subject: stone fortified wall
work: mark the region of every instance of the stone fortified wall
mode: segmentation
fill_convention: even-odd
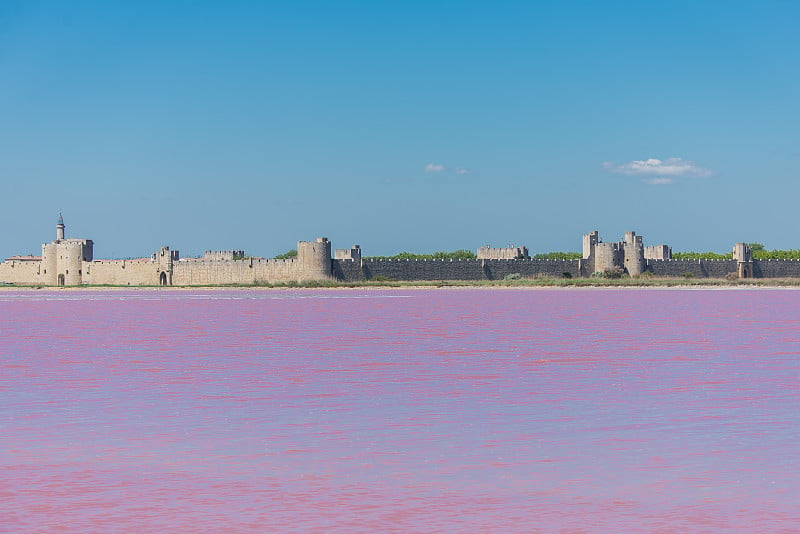
[[[296,258],[285,260],[250,258],[245,259],[243,251],[207,251],[202,259],[180,259],[179,252],[163,247],[149,258],[126,260],[94,260],[93,255],[93,241],[86,239],[66,239],[63,219],[59,216],[55,240],[42,246],[42,258],[29,257],[22,259],[13,259],[0,263],[0,282],[24,285],[72,286],[79,285],[212,285],[296,282],[332,279],[331,246],[327,238],[320,238],[312,242],[300,241],[297,246],[298,254]]]
[[[513,260],[443,259],[421,260],[365,259],[361,261],[333,260],[333,274],[342,281],[355,282],[370,280],[426,281],[453,280],[501,280],[510,275],[519,275],[525,278],[544,276],[561,278],[582,276],[581,260],[537,260],[527,259]]]
[[[8,260],[0,264],[0,282],[2,282],[19,285],[42,285],[41,276],[42,264],[41,260],[31,261]]]
[[[283,260],[244,257],[243,251],[208,251],[201,259],[180,259],[179,252],[163,247],[149,258],[126,260],[97,260],[93,258],[93,241],[86,239],[65,239],[63,220],[59,218],[55,241],[42,245],[42,257],[19,256],[0,263],[0,282],[23,285],[223,285],[338,280],[352,282],[378,279],[407,281],[470,280],[501,280],[511,275],[529,278],[540,276],[557,277],[584,277],[610,269],[620,269],[634,276],[646,273],[661,276],[723,277],[733,275],[740,277],[800,277],[800,260],[753,260],[750,248],[741,242],[734,246],[732,260],[671,260],[671,248],[665,244],[644,248],[642,237],[628,231],[621,242],[603,243],[596,231],[583,236],[583,258],[578,260],[545,260],[494,258],[459,260],[410,260],[362,259],[360,246],[337,251],[337,259],[331,259],[331,244],[327,238],[298,242],[297,257]],[[484,255],[506,255],[507,251],[518,253],[525,247],[513,247],[508,249],[488,249]]]

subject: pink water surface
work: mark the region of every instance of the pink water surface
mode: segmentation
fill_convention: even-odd
[[[797,472],[800,424],[800,290],[436,290],[0,292],[0,531],[5,532],[558,532],[800,532],[800,479]]]

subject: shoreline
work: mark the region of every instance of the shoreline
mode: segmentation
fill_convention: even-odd
[[[764,289],[800,289],[800,278],[747,279],[730,281],[725,279],[627,278],[609,280],[584,278],[578,279],[551,279],[544,278],[510,281],[465,281],[461,280],[439,281],[387,281],[360,283],[326,281],[318,282],[239,285],[154,286],[110,285],[51,286],[16,285],[8,284],[0,285],[0,291],[117,291],[124,290],[147,291],[238,290],[370,290],[417,289],[493,289],[497,290],[516,289],[534,290],[549,289],[573,290],[578,289],[701,289],[705,290]]]

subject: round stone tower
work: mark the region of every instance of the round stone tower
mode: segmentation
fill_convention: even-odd
[[[297,275],[298,281],[321,280],[326,280],[331,279],[332,275],[331,250],[331,244],[327,238],[321,237],[314,242],[306,241],[302,241],[298,242],[297,249],[298,253],[297,258],[298,268]]]
[[[625,269],[630,276],[639,276],[644,272],[645,268],[644,250],[641,243],[631,243],[633,244],[624,243],[624,265]]]
[[[602,272],[610,270],[619,265],[620,261],[619,247],[619,243],[611,243],[601,242],[594,245],[594,272]]]
[[[625,233],[623,246],[624,262],[624,268],[630,276],[639,276],[644,272],[645,268],[644,250],[642,237],[635,234],[636,233],[631,231]]]
[[[59,256],[58,263],[59,278],[63,273],[63,285],[80,285],[82,281],[82,270],[83,252],[84,246],[83,242],[76,240],[69,240],[58,244],[58,252]]]
[[[57,273],[57,244],[54,242],[42,245],[42,260],[40,270],[40,277],[43,284],[50,285],[57,285],[58,280]]]

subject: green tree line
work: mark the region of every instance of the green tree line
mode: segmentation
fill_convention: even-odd
[[[387,259],[398,260],[419,260],[442,259],[475,259],[478,255],[468,250],[461,249],[452,252],[442,251],[438,251],[431,254],[422,254],[407,252],[401,252],[393,256],[365,256],[365,259],[372,259],[383,260]]]
[[[274,259],[290,259],[296,257],[297,257],[298,253],[296,249],[291,249],[285,253],[275,256]]]
[[[574,260],[582,258],[582,253],[578,252],[549,252],[547,253],[541,253],[533,255],[532,258],[538,260]]]
[[[679,260],[728,260],[732,259],[732,253],[725,254],[712,252],[697,252],[692,251],[688,252],[672,252],[672,259]]]
[[[796,260],[800,259],[800,249],[790,249],[786,250],[780,249],[767,250],[763,244],[759,243],[748,243],[751,249],[753,259],[764,260],[774,259],[789,260]],[[711,252],[673,252],[672,259],[686,259],[690,260],[705,259],[732,259],[732,253],[723,254]]]
[[[453,251],[439,251],[428,254],[415,253],[404,251],[392,256],[365,256],[365,259],[392,260],[469,259],[477,259],[476,253],[468,250],[460,249]],[[800,249],[793,249],[783,250],[779,249],[767,250],[762,243],[749,243],[754,259],[765,260],[769,259],[800,260]],[[672,258],[678,260],[732,260],[732,253],[702,252],[689,251],[687,252],[673,252]],[[542,260],[576,260],[582,258],[582,254],[578,252],[555,251],[557,252],[538,253],[532,256],[533,259]],[[287,259],[297,256],[297,251],[293,249],[285,253],[274,257],[278,259]]]

